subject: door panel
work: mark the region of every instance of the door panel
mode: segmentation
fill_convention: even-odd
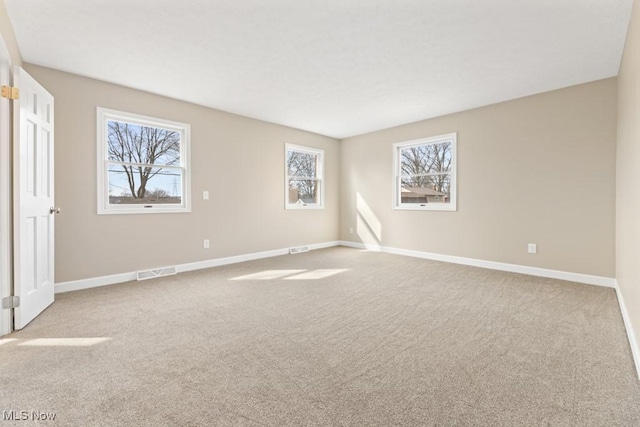
[[[20,297],[20,305],[14,310],[15,329],[21,329],[54,301],[54,215],[51,208],[54,207],[53,164],[53,98],[49,93],[21,68],[15,67],[14,84],[20,91],[20,98],[14,101],[14,169],[16,178],[14,188],[14,231],[15,235],[14,284],[14,294]]]

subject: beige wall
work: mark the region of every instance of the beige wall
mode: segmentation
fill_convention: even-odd
[[[616,276],[620,290],[626,305],[630,322],[636,334],[635,341],[640,342],[640,307],[640,53],[640,8],[637,0],[634,5],[618,80],[618,134],[617,157],[617,198],[616,221]]]
[[[61,282],[268,250],[336,240],[338,225],[338,140],[214,110],[58,71],[26,64],[25,69],[55,96],[55,179],[56,203],[63,211],[56,219],[56,281]],[[97,106],[184,122],[191,124],[192,197],[192,214],[96,215],[96,110]],[[284,209],[284,146],[286,142],[325,149],[326,209],[305,211]],[[210,201],[201,200],[203,189],[210,191]],[[211,249],[203,249],[203,239],[211,239]]]
[[[14,65],[22,65],[22,59],[16,40],[13,28],[8,16],[4,0],[0,0],[0,35],[4,41],[8,51],[13,66]]]
[[[341,175],[342,179],[340,235],[342,239],[393,247],[609,277],[614,277],[616,106],[616,78],[555,91],[346,139],[341,144]],[[451,132],[458,133],[458,210],[454,212],[422,211],[393,211],[392,206],[392,143],[443,134]],[[529,242],[538,244],[538,255],[527,254]]]

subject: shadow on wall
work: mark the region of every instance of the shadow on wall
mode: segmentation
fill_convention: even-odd
[[[358,191],[356,194],[357,222],[357,234],[363,244],[368,248],[380,248],[382,237],[381,223],[373,211]]]

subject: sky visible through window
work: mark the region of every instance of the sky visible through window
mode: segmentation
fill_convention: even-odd
[[[287,171],[289,187],[289,203],[295,203],[299,202],[306,203],[318,203],[318,187],[319,183],[317,179],[318,158],[318,154],[291,149],[287,151]]]
[[[180,132],[151,126],[146,126],[114,120],[107,120],[107,128],[108,137],[107,151],[109,194],[110,203],[122,204],[127,203],[181,203],[182,195],[182,170],[180,162]]]
[[[407,147],[400,150],[401,186],[402,186],[401,195],[402,203],[450,203],[452,162],[452,142],[441,142]]]

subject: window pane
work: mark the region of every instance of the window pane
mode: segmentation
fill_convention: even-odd
[[[287,172],[288,176],[310,177],[317,178],[317,167],[318,155],[296,151],[289,150],[287,153]]]
[[[434,176],[423,176],[401,177],[401,203],[414,203],[418,204],[439,203],[450,203],[450,197],[451,175],[438,175]]]
[[[319,188],[320,182],[316,180],[299,180],[289,179],[289,203],[293,204],[297,203],[306,204],[319,204]]]
[[[139,167],[109,164],[108,172],[109,194],[109,204],[182,204],[182,170],[175,168],[165,168]]]
[[[158,127],[151,127],[112,120],[107,120],[107,152],[108,160],[113,161],[133,163],[169,165],[180,165],[180,133]]]
[[[401,172],[402,175],[410,175],[431,173],[438,172],[451,172],[452,168],[452,155],[450,142],[442,142],[444,143],[430,144],[405,148],[400,150]]]

